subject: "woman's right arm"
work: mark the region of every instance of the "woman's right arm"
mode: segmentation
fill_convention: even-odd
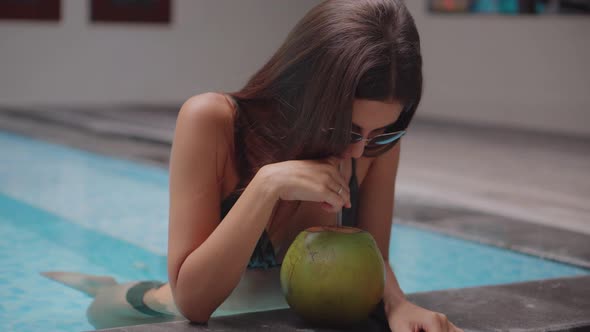
[[[227,298],[238,283],[260,236],[270,217],[278,198],[276,191],[262,176],[256,176],[224,219],[220,223],[220,207],[223,170],[227,159],[229,146],[227,128],[232,128],[229,113],[223,109],[217,95],[204,94],[189,99],[182,107],[178,117],[170,163],[170,210],[168,256],[168,272],[175,303],[182,314],[191,321],[205,322],[222,302]]]
[[[224,219],[220,222],[220,211],[223,175],[230,148],[229,138],[234,136],[229,130],[233,130],[233,117],[222,108],[221,96],[214,94],[204,94],[192,98],[183,105],[178,117],[170,163],[170,210],[168,256],[168,275],[175,303],[180,312],[191,321],[205,322],[223,301],[229,296],[240,280],[259,238],[267,224],[279,199],[324,202],[322,208],[334,213],[345,206],[350,206],[348,185],[338,170],[339,159],[288,161],[264,166],[254,177]]]

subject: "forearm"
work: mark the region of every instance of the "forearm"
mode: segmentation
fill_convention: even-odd
[[[385,281],[384,296],[383,298],[385,307],[385,311],[388,316],[394,308],[396,308],[398,304],[406,300],[405,296],[402,291],[400,287],[396,277],[389,263],[386,260],[385,264],[386,276]]]
[[[247,265],[259,238],[270,218],[278,199],[275,189],[266,184],[265,178],[256,176],[245,190],[227,215],[203,243],[187,257],[180,268],[174,293],[176,304],[185,317],[195,321],[206,321],[221,303],[227,298],[238,283]]]

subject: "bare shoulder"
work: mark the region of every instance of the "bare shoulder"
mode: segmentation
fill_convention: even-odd
[[[214,179],[221,179],[224,175],[224,171],[230,155],[233,150],[233,128],[234,110],[228,99],[221,93],[204,93],[189,98],[182,106],[178,115],[171,152],[170,164],[171,176],[177,177],[181,174],[182,181],[188,181],[187,179],[194,176],[194,170],[198,169],[203,173],[208,166],[214,167],[214,173],[208,173],[217,175]],[[216,161],[212,163],[203,163],[203,160]]]
[[[210,92],[193,96],[184,103],[181,108],[176,121],[175,143],[180,140],[192,142],[194,144],[198,142],[206,142],[206,146],[213,147],[223,154],[227,154],[233,145],[234,125],[234,107],[224,94]],[[215,141],[218,144],[210,144]]]
[[[186,121],[190,122],[199,121],[199,122],[204,121],[209,125],[218,126],[225,126],[233,122],[233,109],[224,95],[220,93],[209,92],[190,97],[187,101],[185,101],[180,110],[177,121]]]

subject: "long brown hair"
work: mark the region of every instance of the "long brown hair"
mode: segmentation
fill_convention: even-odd
[[[254,74],[241,90],[230,94],[238,104],[239,110],[235,124],[235,148],[242,189],[246,186],[257,171],[264,165],[287,160],[321,158],[342,153],[349,142],[352,118],[352,105],[355,98],[383,101],[395,99],[407,106],[399,121],[404,128],[408,125],[420,101],[422,92],[422,60],[418,33],[412,17],[401,0],[327,0],[314,7],[296,24],[282,45],[264,66]],[[327,136],[325,128],[337,128]]]

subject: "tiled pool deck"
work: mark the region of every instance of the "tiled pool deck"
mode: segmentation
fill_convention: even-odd
[[[470,288],[414,294],[407,296],[413,301],[427,308],[445,313],[457,325],[469,331],[590,331],[590,276],[586,276],[495,286]],[[174,110],[140,108],[133,110],[123,111],[116,109],[98,112],[91,110],[84,112],[78,110],[44,111],[0,110],[0,130],[6,130],[97,152],[140,161],[166,167],[175,116]],[[437,203],[409,195],[398,195],[396,202],[396,217],[411,225],[534,255],[587,268],[590,268],[590,235],[548,225],[541,225],[460,206],[451,206]],[[114,329],[109,331],[323,331],[305,326],[288,309],[270,312],[212,319],[206,327],[182,322],[164,323]],[[366,331],[379,330],[378,326],[361,326],[358,330]]]

